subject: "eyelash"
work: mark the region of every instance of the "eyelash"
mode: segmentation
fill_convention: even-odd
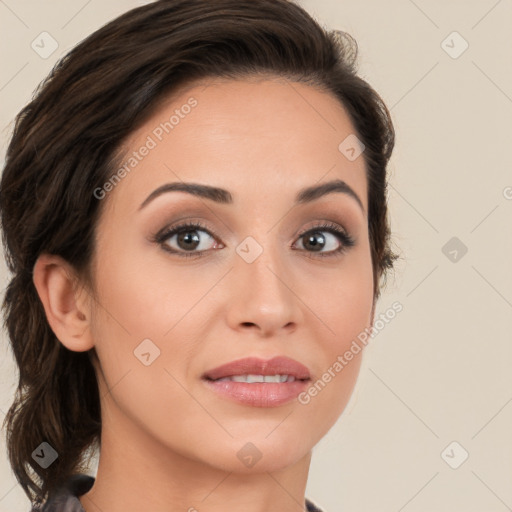
[[[190,252],[172,250],[164,243],[171,237],[182,232],[193,231],[203,231],[216,240],[217,238],[207,227],[199,222],[187,222],[161,231],[152,237],[151,241],[160,245],[167,252],[178,255],[180,257],[201,257],[208,251]],[[298,234],[297,239],[301,239],[305,234],[321,231],[326,231],[336,236],[341,243],[339,248],[325,253],[315,253],[315,256],[309,256],[313,258],[335,257],[340,255],[351,247],[355,245],[355,240],[346,232],[335,224],[329,222],[325,222],[321,224],[307,229]],[[302,250],[306,252],[311,252],[313,251]]]

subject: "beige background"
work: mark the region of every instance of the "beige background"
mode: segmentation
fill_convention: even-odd
[[[512,167],[512,134],[512,2],[508,0],[414,0],[368,1],[346,0],[306,0],[300,3],[325,26],[349,31],[360,44],[360,73],[377,89],[391,109],[397,132],[397,144],[391,165],[390,205],[394,239],[404,255],[380,302],[379,312],[383,312],[397,299],[404,309],[369,343],[356,391],[341,419],[315,449],[306,493],[328,512],[428,512],[503,512],[512,509]],[[56,60],[86,35],[120,13],[144,2],[84,0],[60,1],[0,0],[0,29],[2,60],[0,84],[2,157],[12,128],[12,120]],[[26,512],[30,505],[15,481],[6,459],[3,434],[0,459],[0,512]],[[11,402],[15,380],[15,369],[3,335],[1,349],[0,415],[2,419]],[[58,40],[58,50],[44,60],[29,45],[44,30]],[[453,247],[441,250],[455,236],[469,251],[454,262]],[[459,460],[466,450],[470,457],[456,469],[449,467]],[[2,290],[8,278],[2,259]],[[468,49],[455,59],[466,41]],[[444,451],[455,440],[455,448]]]

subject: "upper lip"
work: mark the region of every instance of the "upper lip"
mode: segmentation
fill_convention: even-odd
[[[204,373],[202,377],[207,379],[216,380],[225,377],[253,374],[258,375],[284,375],[293,376],[298,380],[305,380],[310,378],[310,373],[307,367],[293,359],[285,356],[278,356],[268,360],[252,357],[240,359],[222,365]]]

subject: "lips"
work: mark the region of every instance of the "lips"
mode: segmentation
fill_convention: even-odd
[[[254,357],[245,358],[233,361],[210,370],[204,373],[202,378],[209,380],[217,380],[226,377],[251,374],[260,375],[287,375],[295,377],[298,380],[306,380],[310,379],[310,373],[307,367],[297,361],[285,356],[278,356],[268,360],[261,359]]]

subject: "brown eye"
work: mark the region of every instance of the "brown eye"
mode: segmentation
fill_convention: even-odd
[[[322,250],[328,243],[322,231],[312,231],[305,235],[301,238],[303,247],[307,250],[310,250],[318,252]]]
[[[335,224],[328,223],[321,226],[315,227],[301,233],[298,239],[301,243],[302,249],[308,252],[316,253],[321,257],[338,255],[354,245],[355,245],[355,240],[342,229]],[[328,249],[324,251],[325,247]]]
[[[191,224],[190,223],[176,226],[166,230],[156,236],[154,241],[158,243],[167,251],[184,257],[193,256],[198,256],[210,249],[217,247],[217,242],[215,238],[206,227],[196,223]]]

